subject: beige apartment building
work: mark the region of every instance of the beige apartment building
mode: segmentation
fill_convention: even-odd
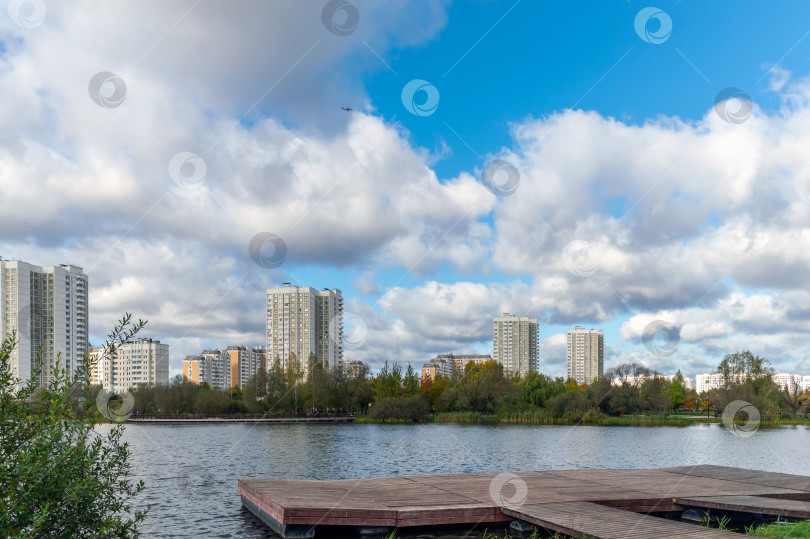
[[[300,287],[285,283],[284,287],[267,289],[266,293],[267,309],[267,343],[266,348],[267,360],[272,362],[277,357],[286,368],[292,356],[297,362],[305,379],[307,375],[309,355],[313,352],[322,363],[329,368],[337,368],[342,360],[342,326],[343,304],[341,291],[336,289],[325,289],[320,291],[310,287]]]
[[[437,374],[448,378],[457,378],[463,375],[467,364],[471,362],[479,364],[494,360],[490,354],[458,354],[448,353],[446,354],[440,354],[423,365],[421,371],[422,379],[436,380]]]
[[[363,378],[370,373],[369,367],[361,361],[353,360],[349,360],[340,362],[340,367],[344,376],[350,380]]]
[[[185,381],[189,381],[197,384],[206,383],[212,388],[224,390],[228,389],[231,385],[230,381],[231,379],[230,357],[225,351],[217,350],[206,350],[198,355],[188,356],[183,360],[183,377]]]
[[[261,370],[266,370],[266,355],[264,347],[259,346],[252,348],[245,346],[228,346],[225,352],[228,356],[230,376],[230,387],[236,387],[243,388],[253,376],[254,376]]]
[[[493,322],[493,359],[502,364],[506,375],[516,374],[525,375],[531,372],[537,372],[539,355],[538,350],[539,326],[537,317],[521,317],[505,313],[500,317],[494,317]]]
[[[90,353],[98,358],[95,367],[91,372],[91,382],[100,385],[109,391],[117,392],[124,391],[142,384],[157,385],[167,385],[169,380],[169,345],[153,339],[142,338],[132,340],[117,348],[112,358],[103,353],[103,349],[95,349]]]
[[[567,330],[567,379],[573,379],[579,384],[589,384],[604,377],[604,334],[602,330],[586,329],[578,326],[573,330]]]
[[[38,385],[46,385],[52,378],[52,370],[58,355],[73,374],[88,349],[88,278],[81,267],[66,264],[43,267],[20,261],[0,259],[0,336],[4,337],[13,331],[17,333],[17,344],[11,355],[11,372],[24,383],[32,376],[32,367],[36,364],[37,354],[41,352],[42,370]]]

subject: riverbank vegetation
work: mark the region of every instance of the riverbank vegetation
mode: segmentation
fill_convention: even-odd
[[[810,538],[810,520],[806,521],[794,522],[777,521],[776,523],[762,526],[751,530],[747,530],[747,534],[756,537],[779,538]]]
[[[12,371],[12,359],[18,337],[13,332],[0,344],[0,537],[135,537],[147,510],[133,510],[130,503],[144,487],[142,482],[135,483],[130,480],[130,451],[121,438],[124,429],[120,426],[111,429],[107,435],[100,434],[92,428],[106,417],[115,417],[123,403],[104,398],[100,404],[85,393],[88,385],[90,363],[87,356],[73,371],[57,357],[56,364],[44,367],[40,353],[33,362],[31,379],[21,384]],[[128,341],[146,322],[133,323],[127,314],[111,333],[104,353],[112,354],[122,344]]]
[[[364,371],[351,378],[339,369],[326,369],[314,355],[310,357],[306,371],[293,369],[299,362],[289,360],[285,369],[278,360],[251,380],[243,390],[236,388],[225,391],[191,383],[177,377],[167,386],[135,388],[135,410],[142,414],[201,414],[250,412],[271,415],[296,415],[338,411],[359,414],[363,421],[388,422],[411,422],[422,421],[476,423],[497,422],[543,424],[646,425],[685,425],[697,421],[716,422],[726,406],[734,400],[752,404],[759,416],[759,424],[806,423],[810,393],[778,387],[773,381],[769,362],[748,352],[728,354],[716,368],[724,380],[722,387],[700,395],[687,387],[680,373],[670,380],[639,364],[623,364],[607,371],[604,378],[586,386],[538,373],[522,376],[507,376],[498,362],[468,363],[462,375],[454,378],[440,376],[422,379],[412,367],[386,363],[375,377]]]

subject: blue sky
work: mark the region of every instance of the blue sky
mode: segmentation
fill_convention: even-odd
[[[263,288],[286,282],[343,289],[347,307],[368,326],[360,345],[345,354],[378,366],[386,360],[420,364],[438,352],[490,351],[492,317],[506,311],[541,317],[541,371],[564,374],[564,331],[576,325],[605,329],[609,364],[638,360],[667,373],[679,368],[690,375],[712,369],[725,353],[748,348],[770,359],[779,370],[809,373],[806,312],[810,208],[806,187],[810,40],[810,6],[802,2],[540,2],[247,2],[225,7],[211,1],[120,6],[120,10],[37,0],[32,12],[10,12],[0,20],[0,88],[8,104],[0,115],[0,191],[10,210],[1,215],[0,255],[45,265],[71,260],[91,273],[91,334],[99,341],[123,310],[149,319],[151,336],[169,342],[174,373],[185,355],[205,347],[263,343]],[[287,258],[276,268],[259,267],[247,254],[249,240],[262,231],[277,234],[288,246]],[[508,162],[520,175],[515,193],[500,197],[484,187],[483,169],[496,158]],[[403,106],[402,89],[417,78],[430,84],[438,105],[431,114],[414,115]],[[643,345],[642,330],[659,319],[681,330],[678,350],[671,354]],[[738,87],[754,107],[735,124],[714,109],[718,93]],[[123,102],[110,107],[87,83],[102,70],[125,82]],[[671,20],[671,33],[647,43],[633,24],[641,11]],[[182,152],[192,152],[206,166],[201,180],[190,182],[169,164]],[[327,29],[323,14],[332,8],[339,26],[357,12],[357,24],[342,33]],[[656,36],[661,22],[654,18],[641,27]],[[739,101],[720,102],[720,111],[734,110]]]

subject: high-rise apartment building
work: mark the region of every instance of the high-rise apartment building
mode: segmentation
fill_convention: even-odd
[[[0,260],[0,339],[16,330],[17,344],[11,355],[11,366],[13,374],[24,382],[32,376],[32,368],[36,363],[37,353],[41,352],[42,368],[39,385],[45,385],[51,380],[57,355],[61,355],[61,361],[73,374],[88,348],[88,278],[80,267],[66,264],[42,267],[19,261]]]
[[[230,386],[244,388],[248,381],[261,370],[266,370],[266,356],[264,348],[260,346],[253,348],[246,346],[228,346],[226,352],[229,359],[230,381]]]
[[[505,374],[516,374],[525,375],[531,372],[538,372],[538,346],[539,326],[537,317],[521,317],[505,313],[500,317],[495,317],[493,321],[493,359],[503,365]]]
[[[205,350],[200,355],[188,356],[183,360],[183,374],[184,380],[199,384],[206,382],[210,387],[218,389],[225,390],[231,387],[230,378],[231,371],[230,364],[230,356],[226,351],[216,350]]]
[[[567,330],[567,379],[573,379],[579,384],[589,384],[604,377],[604,334],[602,330],[586,329],[578,326],[573,330]]]
[[[342,359],[342,323],[343,307],[341,291],[326,289],[319,291],[309,287],[292,286],[286,283],[284,287],[267,289],[267,344],[266,351],[268,362],[278,358],[284,366],[288,365],[290,358],[294,357],[301,369],[303,376],[307,376],[309,355],[313,352],[322,363],[329,368],[338,368]]]
[[[105,354],[103,350],[99,352],[98,364],[95,369],[98,383],[109,391],[125,391],[141,384],[158,385],[167,385],[169,380],[169,345],[161,343],[157,340],[141,338],[132,340],[118,347],[112,358]]]

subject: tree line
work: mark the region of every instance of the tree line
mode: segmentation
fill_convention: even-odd
[[[352,378],[340,369],[328,369],[312,354],[303,368],[298,361],[288,361],[285,367],[277,358],[269,368],[253,377],[243,389],[219,390],[185,381],[181,376],[175,377],[168,386],[141,386],[133,390],[136,412],[150,414],[204,414],[245,412],[278,415],[336,412],[368,414],[372,420],[423,420],[431,414],[470,412],[483,415],[513,416],[531,414],[571,421],[591,420],[606,416],[632,415],[657,411],[686,409],[708,414],[721,412],[729,402],[740,400],[753,404],[765,419],[785,410],[798,419],[806,415],[810,396],[797,387],[779,388],[772,380],[773,371],[768,361],[746,351],[727,355],[716,368],[723,378],[722,387],[700,395],[686,385],[679,371],[671,382],[655,371],[637,363],[623,364],[608,370],[603,378],[586,385],[533,372],[523,376],[505,374],[502,365],[494,361],[467,364],[462,375],[452,378],[438,376],[434,379],[423,379],[412,367],[386,363],[375,377],[366,370]]]

